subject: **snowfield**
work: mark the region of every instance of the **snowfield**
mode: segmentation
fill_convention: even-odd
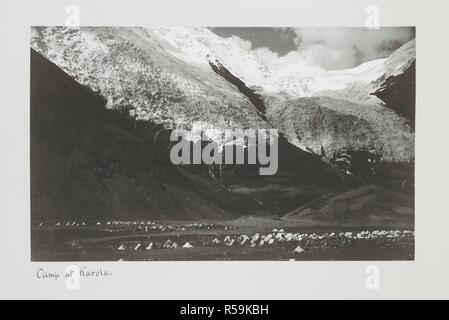
[[[387,161],[406,162],[414,160],[414,129],[408,125],[408,120],[387,108],[381,100],[373,94],[387,78],[403,73],[415,60],[415,40],[408,42],[387,58],[370,61],[351,69],[327,71],[297,55],[285,55],[274,62],[264,61],[252,51],[247,51],[228,39],[222,38],[206,28],[83,28],[76,30],[63,27],[33,27],[32,32],[31,47],[65,71],[78,82],[89,87],[107,99],[107,108],[126,109],[134,118],[154,121],[168,128],[191,129],[192,123],[200,123],[209,131],[232,128],[279,128],[291,143],[304,150],[319,154],[323,148],[328,157],[343,147],[375,149]],[[218,60],[222,66],[256,92],[264,100],[267,117],[261,117],[249,99],[224,78],[216,75],[210,66]],[[309,98],[313,99],[315,108],[309,109],[310,103],[303,103]]]

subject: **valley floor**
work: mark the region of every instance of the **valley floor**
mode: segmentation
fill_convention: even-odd
[[[388,260],[414,260],[414,233],[411,226],[396,226],[392,229],[373,226],[363,227],[354,225],[340,226],[307,225],[303,222],[279,220],[264,218],[248,218],[231,221],[217,222],[134,221],[105,221],[88,223],[67,221],[63,222],[42,222],[32,226],[32,261],[124,261],[221,260]]]

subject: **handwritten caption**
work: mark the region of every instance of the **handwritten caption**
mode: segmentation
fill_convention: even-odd
[[[80,289],[80,285],[81,279],[86,279],[107,278],[112,276],[112,272],[108,270],[102,268],[94,269],[84,266],[80,268],[74,265],[70,265],[65,268],[64,272],[54,271],[49,270],[41,267],[37,269],[36,274],[36,278],[40,280],[48,280],[55,281],[64,280],[66,285],[67,289]]]

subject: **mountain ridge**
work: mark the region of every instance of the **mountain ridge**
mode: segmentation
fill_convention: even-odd
[[[263,62],[204,28],[82,28],[78,30],[61,27],[34,27],[32,31],[31,46],[82,84],[88,86],[106,98],[108,108],[124,109],[137,119],[156,121],[171,129],[176,128],[189,129],[194,122],[204,123],[206,131],[227,128],[271,128],[280,121],[275,116],[294,100],[312,97],[328,97],[324,102],[334,98],[336,103],[327,104],[326,109],[342,100],[347,101],[345,108],[336,111],[354,115],[375,129],[378,145],[387,145],[385,149],[378,150],[387,161],[411,161],[414,157],[414,131],[399,114],[385,112],[392,123],[387,126],[376,115],[379,110],[388,109],[383,106],[383,102],[371,92],[384,81],[383,76],[397,75],[414,58],[414,40],[406,44],[388,58],[365,63],[353,69],[325,72],[315,67],[292,64],[294,73],[278,76]],[[209,61],[217,61],[240,81],[264,104],[264,112],[255,109],[250,100],[231,83],[214,73]],[[322,143],[319,137],[307,139],[283,132],[290,142],[305,151],[317,151]],[[346,136],[351,145],[360,148],[369,147],[365,141]],[[310,82],[306,87],[319,85],[309,93],[302,91],[304,79]],[[282,78],[291,87],[282,89]],[[272,115],[268,122],[263,113]],[[337,90],[323,90],[331,85]],[[328,147],[327,153],[338,151]],[[281,86],[275,89],[269,87],[273,85]],[[399,129],[400,138],[395,138]],[[329,125],[336,125],[335,121]]]
[[[32,206],[37,218],[49,212],[49,216],[106,215],[123,216],[123,211],[134,217],[153,217],[181,219],[214,218],[226,219],[247,214],[271,214],[279,217],[322,196],[350,192],[366,184],[378,184],[387,191],[370,190],[376,193],[413,191],[414,128],[401,110],[414,109],[414,93],[410,79],[414,79],[414,40],[388,58],[365,63],[353,69],[333,72],[328,79],[351,77],[375,80],[338,90],[332,94],[325,92],[310,96],[303,94],[308,87],[295,84],[288,90],[297,90],[294,95],[285,91],[271,91],[245,74],[251,74],[251,69],[240,70],[249,57],[238,57],[231,44],[203,29],[181,29],[192,33],[189,38],[173,29],[124,28],[97,28],[33,27],[31,40],[32,56],[31,74],[32,86],[31,106],[32,126]],[[197,125],[214,141],[213,131],[217,129],[244,128],[277,128],[280,133],[279,156],[279,172],[271,177],[258,177],[253,174],[253,168],[245,166],[222,166],[220,180],[213,173],[216,168],[201,166],[193,168],[171,166],[167,157],[169,130],[180,129],[188,130]],[[222,44],[239,64],[235,67],[215,51],[211,53],[207,48],[219,48]],[[395,99],[398,91],[410,98],[405,105],[398,105]],[[183,48],[192,36],[204,45],[190,44],[187,55]],[[362,94],[363,99],[347,99],[348,92],[355,95]],[[268,66],[262,66],[262,73],[269,74]],[[46,113],[38,108],[49,107]],[[193,55],[199,48],[202,54]],[[373,158],[382,162],[373,164]],[[57,83],[61,77],[67,80]],[[68,113],[60,112],[68,107]],[[78,88],[73,95],[72,87]]]

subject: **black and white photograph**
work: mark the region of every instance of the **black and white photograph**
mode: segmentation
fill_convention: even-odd
[[[266,260],[414,260],[415,64],[416,60],[415,27],[384,27],[373,30],[363,27],[108,27],[32,26],[30,43],[30,124],[31,258],[35,261]]]
[[[447,86],[449,41],[444,38],[449,28],[449,2],[442,0],[274,0],[133,0],[121,1],[99,0],[5,0],[0,31],[0,96],[2,114],[0,118],[0,219],[1,225],[0,300],[156,300],[146,305],[98,307],[104,319],[106,310],[129,317],[131,311],[140,310],[147,315],[162,314],[166,319],[231,318],[287,319],[308,309],[301,300],[405,300],[449,299],[449,251],[448,230],[449,169]],[[335,317],[349,308],[318,308],[313,304],[313,312],[328,310]],[[399,307],[400,317],[414,308]]]

